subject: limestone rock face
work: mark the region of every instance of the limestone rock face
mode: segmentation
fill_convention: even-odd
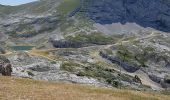
[[[88,8],[87,15],[93,20],[98,23],[103,24],[108,24],[117,23],[119,22],[123,24],[128,23],[132,23],[134,22],[144,27],[150,27],[163,31],[170,31],[170,2],[167,0],[93,0]]]

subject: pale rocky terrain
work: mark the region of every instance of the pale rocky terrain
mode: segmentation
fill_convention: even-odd
[[[13,67],[13,71],[12,75],[18,77],[30,78],[38,80],[60,81],[84,84],[106,87],[119,88],[119,87],[140,90],[156,90],[158,91],[170,88],[170,47],[169,43],[170,35],[170,4],[168,0],[110,0],[94,0],[86,7],[88,10],[84,12],[80,11],[82,10],[81,5],[79,0],[41,0],[39,1],[19,6],[6,6],[0,5],[0,47],[1,55],[6,56],[10,61]]]

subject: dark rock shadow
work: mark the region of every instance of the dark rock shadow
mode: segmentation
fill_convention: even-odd
[[[119,65],[120,66],[125,70],[130,73],[133,73],[139,70],[140,68],[140,66],[133,64],[129,64],[131,63],[126,62],[119,58],[118,57],[110,56],[102,52],[100,52],[100,56],[110,61],[115,64]]]

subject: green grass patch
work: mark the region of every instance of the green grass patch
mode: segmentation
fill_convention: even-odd
[[[77,7],[79,6],[80,2],[80,0],[63,0],[63,1],[59,6],[57,9],[59,12],[59,13],[64,15],[67,14],[72,11]]]
[[[113,55],[113,51],[110,49],[105,49],[105,52],[109,55]]]
[[[80,65],[72,62],[64,62],[61,67],[61,70],[64,70],[70,72],[76,72],[77,71],[76,68],[81,67]]]
[[[101,45],[110,44],[114,43],[114,38],[103,35],[105,34],[99,33],[93,33],[89,34],[79,34],[75,36],[70,36],[66,37],[67,40],[74,43],[81,44],[94,44]]]
[[[76,75],[81,76],[92,77],[98,79],[99,80],[103,80],[114,87],[119,87],[120,85],[120,84],[117,79],[113,74],[114,72],[109,71],[109,69],[108,69],[103,66],[101,66],[97,64],[91,64],[88,66],[84,68],[86,69],[79,71],[80,72]]]
[[[122,61],[127,61],[128,62],[132,60],[130,59],[134,59],[134,56],[125,46],[122,45],[118,46],[117,55],[117,56],[121,58],[120,59],[124,60]]]
[[[132,51],[128,49],[129,48],[123,45],[121,45],[117,47],[117,56],[124,61],[131,63],[137,62],[141,67],[147,67],[146,62],[147,64],[147,62],[151,57],[156,55],[155,53],[155,49],[151,47],[140,47],[139,49],[143,50],[139,52],[132,52]]]

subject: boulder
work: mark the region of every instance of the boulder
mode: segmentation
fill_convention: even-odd
[[[0,73],[4,76],[11,76],[12,70],[12,65],[11,65],[9,60],[5,57],[4,56],[0,56]]]
[[[161,79],[163,79],[153,74],[150,74],[148,75],[151,80],[157,83],[161,83]]]
[[[5,54],[5,50],[1,47],[0,48],[0,54]]]
[[[140,78],[136,75],[135,76],[133,79],[134,82],[141,83],[142,85],[142,82]]]

